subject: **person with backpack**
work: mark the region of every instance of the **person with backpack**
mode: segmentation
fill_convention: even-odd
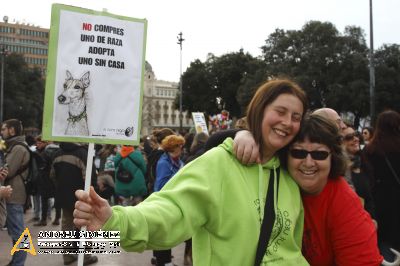
[[[6,165],[5,166],[8,170],[8,174],[4,180],[4,186],[10,185],[13,191],[10,197],[6,199],[6,207],[7,215],[6,222],[8,233],[12,240],[12,247],[18,240],[25,228],[24,219],[24,206],[27,198],[27,194],[25,189],[24,180],[28,175],[29,170],[27,166],[24,170],[20,170],[30,163],[30,153],[27,147],[23,133],[23,127],[21,121],[17,119],[10,119],[3,122],[1,128],[1,134],[7,146],[5,158]],[[9,265],[17,266],[24,265],[27,253],[23,251],[18,251],[13,254],[12,259]]]
[[[116,156],[114,160],[115,172],[115,193],[119,196],[121,196],[128,200],[133,199],[132,205],[135,205],[142,201],[144,196],[147,194],[147,190],[145,181],[146,165],[145,161],[142,154],[139,150],[135,150],[134,146],[122,146],[120,151]]]
[[[51,212],[50,199],[55,197],[55,185],[54,180],[50,178],[50,173],[52,161],[55,153],[59,148],[58,146],[50,142],[42,140],[41,136],[38,136],[36,140],[36,149],[35,153],[39,155],[40,162],[39,169],[39,177],[37,181],[37,187],[38,195],[40,195],[41,201],[41,219],[33,226],[46,226],[48,216],[51,220]]]

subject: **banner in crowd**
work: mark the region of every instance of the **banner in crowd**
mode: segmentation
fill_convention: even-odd
[[[196,133],[204,132],[204,133],[208,134],[207,124],[205,120],[204,113],[200,112],[192,112],[193,121],[195,126]]]
[[[49,140],[79,142],[121,144],[138,144],[140,137],[141,118],[147,23],[146,19],[137,19],[111,14],[105,11],[100,12],[76,7],[57,4],[53,4],[51,22],[43,125],[43,138]]]

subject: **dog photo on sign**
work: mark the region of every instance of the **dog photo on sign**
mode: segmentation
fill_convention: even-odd
[[[87,109],[87,95],[86,90],[90,84],[90,72],[88,71],[82,75],[80,79],[73,78],[72,74],[67,69],[66,74],[66,78],[63,84],[63,91],[57,98],[58,103],[64,105],[68,105],[68,114],[65,125],[66,123],[65,135],[80,136],[89,136],[88,120]]]

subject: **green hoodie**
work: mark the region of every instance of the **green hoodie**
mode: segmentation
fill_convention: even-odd
[[[146,249],[167,249],[175,246],[187,239],[193,237],[193,247],[194,265],[205,265],[253,266],[258,242],[270,171],[279,167],[279,160],[275,157],[263,165],[243,166],[233,155],[233,139],[227,139],[224,143],[208,152],[184,167],[168,182],[160,192],[154,193],[142,203],[135,207],[114,206],[112,216],[104,226],[102,230],[121,230],[121,246],[128,251],[142,251]],[[303,228],[303,210],[298,187],[285,170],[281,169],[280,173],[279,188],[275,184],[275,195],[279,194],[275,208],[276,219],[268,248],[265,256],[262,265],[309,265],[301,253],[301,244]],[[262,203],[260,207],[260,198]]]

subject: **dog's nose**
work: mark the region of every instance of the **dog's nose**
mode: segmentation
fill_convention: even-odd
[[[64,103],[66,99],[67,98],[63,95],[59,95],[61,96],[58,96],[58,100],[60,103]]]

